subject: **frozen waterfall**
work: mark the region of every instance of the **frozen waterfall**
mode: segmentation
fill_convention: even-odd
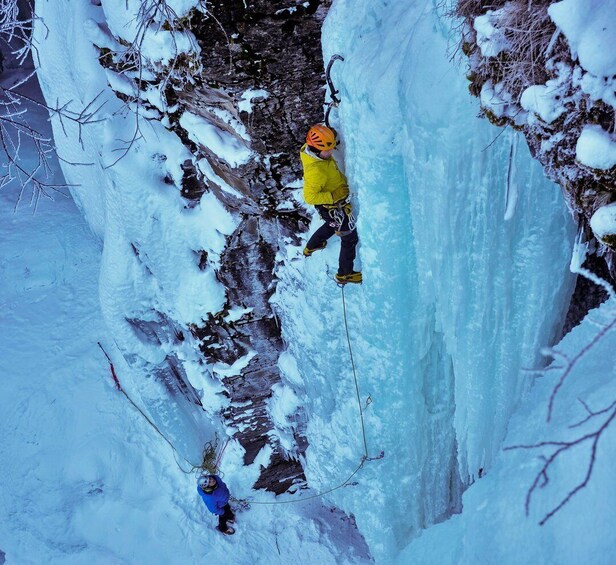
[[[506,187],[512,132],[502,132],[476,116],[478,108],[467,92],[463,67],[450,62],[449,23],[438,16],[432,2],[409,3],[340,0],[334,4],[324,27],[325,60],[337,52],[346,60],[334,67],[334,78],[342,100],[335,125],[342,134],[346,170],[359,211],[360,257],[365,282],[361,288],[346,288],[352,344],[364,401],[369,394],[373,401],[366,409],[368,441],[372,456],[384,449],[385,459],[368,463],[355,478],[360,485],[335,491],[330,498],[354,516],[378,561],[398,551],[420,530],[461,510],[461,490],[489,467],[500,447],[511,415],[530,379],[521,369],[538,364],[540,348],[557,340],[574,281],[567,271],[574,229],[557,187],[545,179],[540,166],[523,150],[516,151],[515,162],[518,203],[512,219],[505,221]],[[277,299],[284,313],[284,332],[294,363],[288,361],[289,382],[296,387],[300,378],[308,419],[308,477],[313,486],[324,489],[343,480],[355,468],[363,452],[358,411],[344,331],[340,290],[329,280],[325,265],[335,265],[338,246],[331,246],[325,252],[282,273]]]

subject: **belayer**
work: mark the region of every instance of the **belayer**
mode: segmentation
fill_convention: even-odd
[[[314,205],[325,223],[315,231],[308,241],[302,254],[307,257],[326,247],[328,239],[335,234],[341,238],[338,273],[334,277],[339,284],[362,283],[362,273],[353,270],[353,264],[356,254],[356,246],[359,240],[349,198],[349,191],[347,179],[339,169],[332,155],[336,145],[335,131],[323,124],[315,124],[308,132],[305,143],[302,147],[300,153],[304,176],[304,198],[307,204]]]
[[[231,535],[235,533],[234,528],[228,526],[227,522],[235,522],[235,516],[229,504],[230,493],[226,485],[218,475],[201,475],[198,480],[198,492],[209,511],[213,514],[218,516],[219,522],[217,529],[224,534]]]

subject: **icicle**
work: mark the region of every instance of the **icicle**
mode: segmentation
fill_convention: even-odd
[[[516,168],[515,164],[515,160],[517,148],[517,140],[518,138],[515,131],[513,131],[511,136],[509,160],[506,188],[506,196],[505,203],[506,207],[504,217],[505,222],[513,218],[516,206],[518,194],[517,185],[515,181]]]
[[[588,251],[589,245],[587,241],[584,241],[583,227],[580,225],[574,244],[570,265],[570,271],[573,273],[579,273],[585,261]]]

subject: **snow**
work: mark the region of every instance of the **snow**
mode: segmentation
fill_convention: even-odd
[[[247,89],[242,95],[241,100],[238,105],[238,110],[241,112],[252,113],[252,100],[260,98],[266,98],[270,95],[268,92],[262,89]]]
[[[104,70],[108,82],[111,88],[115,91],[131,97],[135,97],[138,96],[138,90],[134,81],[129,78],[124,74],[116,73],[108,69]]]
[[[289,387],[281,384],[276,384],[272,390],[272,396],[268,402],[268,412],[274,423],[275,421],[277,435],[284,449],[291,453],[295,452],[294,426],[293,417],[300,406],[300,400],[293,390]]]
[[[527,117],[527,113],[521,110],[507,90],[503,82],[495,84],[489,79],[482,87],[480,94],[480,98],[482,107],[492,112],[497,118],[504,117],[509,117],[517,124],[523,124]]]
[[[494,57],[503,51],[508,50],[511,46],[503,31],[494,26],[494,22],[498,21],[501,17],[506,8],[498,10],[489,10],[483,15],[475,18],[473,25],[477,33],[477,44],[480,48],[481,52],[484,57]]]
[[[564,0],[549,5],[548,12],[552,20],[563,31],[568,41],[573,59],[578,59],[580,64],[585,70],[598,77],[613,77],[616,73],[616,52],[613,47],[616,42],[616,20],[613,16],[616,12],[616,0]]]
[[[616,165],[616,136],[610,134],[604,130],[598,125],[585,125],[576,144],[576,157],[579,162],[591,168],[605,170],[610,169]]]
[[[221,129],[205,118],[194,114],[185,110],[180,119],[180,125],[188,132],[190,139],[211,150],[220,158],[224,160],[233,167],[235,167],[248,162],[252,154],[250,150],[239,137]]]
[[[156,49],[157,44],[160,48],[164,43],[165,49],[161,54],[168,58],[172,52],[181,52],[181,48],[176,49],[170,33],[160,29],[160,25],[168,18],[174,20],[184,17],[195,7],[203,9],[203,0],[167,0],[163,3],[152,0],[107,0],[101,0],[101,5],[110,30],[115,36],[121,38],[129,43],[133,42],[142,28],[144,21],[142,14],[146,14],[151,19],[150,26],[154,29],[147,32],[152,43],[148,48]],[[184,34],[174,33],[180,45],[193,34]]]
[[[589,95],[592,100],[600,100],[616,109],[616,76],[608,77],[597,77],[586,71],[575,83],[581,90]]]
[[[144,33],[141,45],[141,52],[147,59],[155,63],[160,63],[164,65],[168,65],[177,57],[181,54],[189,54],[198,56],[200,50],[195,38],[192,33],[174,31],[165,31],[158,29],[148,28]]]
[[[251,351],[239,358],[231,365],[219,362],[214,364],[212,368],[213,373],[217,375],[221,379],[225,377],[235,376],[240,374],[241,370],[247,366],[252,358],[256,355],[256,351]]]
[[[534,85],[526,88],[521,97],[520,104],[525,110],[536,113],[544,122],[549,124],[567,111],[562,102],[562,92],[556,87],[550,84],[553,81],[549,81],[544,85]]]
[[[612,203],[597,209],[591,218],[590,225],[595,236],[601,241],[606,235],[614,236],[616,233],[616,203]]]
[[[100,48],[106,48],[116,52],[121,52],[123,49],[122,44],[115,39],[110,33],[107,27],[99,23],[92,19],[86,19],[83,23],[83,28],[89,39],[93,44]]]

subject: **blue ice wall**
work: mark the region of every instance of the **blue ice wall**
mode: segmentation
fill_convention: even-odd
[[[510,416],[525,390],[529,376],[520,369],[537,364],[540,348],[556,339],[573,286],[568,267],[573,235],[572,224],[557,187],[546,179],[520,139],[514,163],[518,200],[513,218],[505,222],[507,173],[513,132],[499,130],[477,116],[478,106],[468,93],[463,67],[451,61],[450,22],[438,17],[431,2],[414,3],[379,0],[337,0],[330,11],[323,34],[325,61],[335,52],[346,58],[334,67],[333,75],[343,103],[332,115],[344,141],[337,159],[344,161],[359,219],[359,260],[365,283],[345,290],[352,346],[364,402],[369,393],[373,402],[365,408],[368,445],[372,455],[384,449],[385,459],[368,463],[354,478],[360,485],[337,490],[330,495],[333,501],[353,513],[377,560],[387,559],[422,529],[461,509],[460,490],[490,465],[501,445]],[[307,260],[293,260],[283,276],[276,299],[282,307],[284,333],[301,376],[289,383],[304,398],[310,446],[307,457],[308,478],[317,489],[340,483],[355,467],[364,450],[342,315],[341,292],[326,274],[328,264],[334,273],[339,243],[332,241],[326,251]]]

